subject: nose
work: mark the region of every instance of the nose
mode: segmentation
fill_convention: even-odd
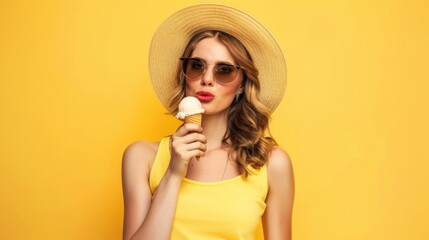
[[[214,78],[214,74],[213,67],[207,66],[206,70],[203,74],[201,80],[201,85],[206,86],[204,85],[212,86],[213,84]]]

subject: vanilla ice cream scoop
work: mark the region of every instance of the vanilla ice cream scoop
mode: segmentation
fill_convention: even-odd
[[[179,105],[178,112],[176,116],[178,119],[185,120],[186,117],[194,115],[201,114],[205,111],[203,109],[200,101],[196,98],[192,96],[189,96],[182,99]]]

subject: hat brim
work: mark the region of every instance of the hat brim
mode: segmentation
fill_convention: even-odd
[[[192,6],[181,10],[173,14],[162,23],[155,33],[152,39],[149,55],[149,70],[152,85],[159,99],[166,109],[169,109],[169,102],[172,93],[178,84],[176,78],[178,62],[179,57],[183,54],[184,49],[194,33],[202,29],[206,29],[222,31],[232,35],[242,42],[250,54],[256,67],[259,72],[259,79],[261,87],[260,97],[262,102],[273,112],[280,102],[283,97],[286,86],[287,73],[285,60],[282,52],[279,46],[271,34],[257,21],[252,17],[241,11],[227,6],[214,4],[202,4]]]

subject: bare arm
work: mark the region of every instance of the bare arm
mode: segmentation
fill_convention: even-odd
[[[130,145],[124,152],[122,162],[122,179],[124,203],[124,215],[123,238],[125,240],[131,239],[132,236],[144,220],[151,204],[151,191],[150,191],[148,178],[151,165],[155,156],[157,147],[152,146],[148,143],[142,142],[138,142]]]
[[[294,178],[292,165],[289,157],[286,152],[285,152],[279,148],[273,150],[272,154],[268,163],[268,172],[269,190],[266,202],[267,206],[263,218],[263,223],[265,239],[270,240],[290,240],[292,237],[292,232],[291,228],[292,226],[292,212],[294,197]]]
[[[172,136],[171,149],[171,157],[170,164],[156,191],[155,195],[152,197],[149,185],[149,177],[150,169],[156,154],[156,147],[151,147],[149,143],[136,143],[129,146],[124,153],[122,170],[124,202],[124,224],[123,239],[169,239],[174,217],[180,185],[183,178],[186,174],[188,162],[192,158],[196,156],[203,156],[205,148],[205,138],[201,133],[201,129],[198,125],[187,124],[182,127]]]
[[[152,236],[157,239],[168,239],[172,223],[178,191],[181,179],[171,177],[171,174],[167,174],[161,181],[153,200],[149,185],[149,173],[150,169],[143,156],[154,155],[145,143],[140,143],[129,146],[124,154],[123,161],[123,174],[124,210],[124,225],[123,238],[127,240],[130,239],[148,239]]]

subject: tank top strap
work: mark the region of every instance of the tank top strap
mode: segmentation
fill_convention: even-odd
[[[169,147],[170,140],[170,136],[161,139],[157,152],[156,156],[151,169],[149,179],[150,188],[153,196],[155,192],[168,167],[170,159],[170,151]]]
[[[247,178],[247,181],[252,185],[257,188],[264,202],[267,195],[269,186],[268,181],[268,179],[267,164],[264,164],[261,168],[257,169],[254,168],[249,165],[247,168],[249,169],[249,174]]]

